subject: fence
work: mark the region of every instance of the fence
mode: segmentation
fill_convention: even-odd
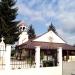
[[[11,68],[14,69],[22,69],[31,68],[35,68],[35,51],[31,50],[12,50],[11,53]]]
[[[5,67],[5,63],[4,60],[5,62],[4,55],[4,51],[1,51],[0,49],[0,69],[4,69]]]
[[[1,38],[0,47],[0,69],[4,69],[5,67],[5,58],[4,60],[5,56],[4,57],[5,54],[5,43],[2,41],[5,39]]]
[[[21,50],[12,50],[11,53],[11,68],[14,69],[22,69],[31,68],[35,68],[36,63],[35,62],[35,50],[34,49],[28,50],[30,49],[25,49]],[[41,48],[40,53],[40,67],[57,67],[58,65],[57,52],[57,50],[43,50],[45,49],[42,50]]]
[[[8,71],[12,69],[17,69],[17,73],[18,72],[23,70],[25,72],[23,73],[24,72],[19,73],[22,74],[20,73],[26,74],[24,73],[28,74],[28,75],[32,74],[33,71],[33,75],[37,74],[41,74],[50,75],[50,74],[53,75],[57,74],[55,75],[62,75],[62,49],[60,46],[57,50],[57,53],[58,51],[57,56],[58,62],[59,62],[57,66],[50,67],[50,66],[45,68],[41,67],[40,69],[40,47],[38,46],[36,46],[35,50],[26,50],[26,49],[22,51],[22,50],[17,51],[19,52],[16,51],[15,53],[17,54],[15,54],[12,56],[11,56],[11,46],[6,44],[6,48],[5,45],[5,43],[3,42],[3,38],[0,44],[0,68],[3,69],[4,69]],[[26,68],[32,68],[30,67],[34,67],[31,69],[27,69],[26,71]],[[12,75],[12,73],[15,74],[13,70],[11,73]],[[28,55],[29,56],[24,56],[24,55]],[[18,69],[22,69],[22,70],[18,70]],[[11,57],[11,58],[10,60],[10,55]],[[35,66],[35,69],[32,69],[34,68]],[[50,60],[50,57],[49,58]]]
[[[0,46],[0,70],[4,70],[5,68],[5,70],[10,69],[9,65],[10,67],[10,55],[11,49],[11,45],[6,44],[5,46],[5,44],[3,40],[4,40],[3,36],[1,39]]]

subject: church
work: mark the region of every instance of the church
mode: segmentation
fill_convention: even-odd
[[[31,64],[34,65],[36,60],[35,60],[35,56],[37,55],[39,57],[37,58],[36,59],[40,58],[38,59],[41,61],[37,62],[41,64],[40,65],[41,67],[52,66],[57,66],[59,62],[58,61],[58,55],[57,57],[58,53],[57,49],[61,47],[62,49],[62,57],[63,59],[61,60],[66,61],[70,61],[68,62],[73,61],[75,61],[75,47],[68,44],[67,43],[67,42],[62,39],[59,35],[59,34],[54,32],[54,31],[51,30],[41,35],[36,37],[33,39],[28,39],[27,28],[28,28],[26,24],[25,26],[25,23],[22,22],[18,24],[20,32],[21,30],[22,32],[19,37],[18,46],[16,47],[18,52],[16,55],[18,57],[15,59],[20,60],[18,59],[23,60],[25,60],[30,63],[29,59],[30,61],[31,59]],[[37,50],[37,48],[38,49],[38,53]],[[37,54],[36,53],[37,51]]]

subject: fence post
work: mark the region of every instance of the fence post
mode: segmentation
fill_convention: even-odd
[[[11,69],[10,62],[11,50],[11,45],[7,44],[6,47],[5,60],[5,70],[10,70]]]
[[[0,49],[1,53],[0,51],[0,56],[3,57],[3,54],[5,50],[5,46],[4,39],[2,36],[0,44]]]

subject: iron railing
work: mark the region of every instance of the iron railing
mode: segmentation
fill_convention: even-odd
[[[36,50],[31,51],[33,50],[20,50],[16,51],[11,51],[14,53],[11,53],[11,68],[14,69],[20,69],[31,68],[35,68],[35,52],[34,51]]]

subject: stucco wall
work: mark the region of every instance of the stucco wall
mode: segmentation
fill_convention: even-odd
[[[19,45],[20,45],[28,41],[28,36],[27,32],[22,32],[19,37]]]
[[[0,74],[3,75],[7,74],[14,75],[62,75],[62,73],[60,67],[48,67],[50,68],[46,67],[48,68],[42,68],[34,69],[36,68],[32,69],[34,68],[28,69],[20,69],[16,70],[4,71],[0,71]]]
[[[69,56],[68,62],[75,61],[75,56]],[[64,60],[66,61],[66,56],[64,56]]]
[[[39,41],[44,42],[48,42],[61,43],[66,43],[52,31],[49,31],[49,32],[35,39],[34,41]]]
[[[75,56],[69,56],[69,60],[67,61],[75,61]]]

